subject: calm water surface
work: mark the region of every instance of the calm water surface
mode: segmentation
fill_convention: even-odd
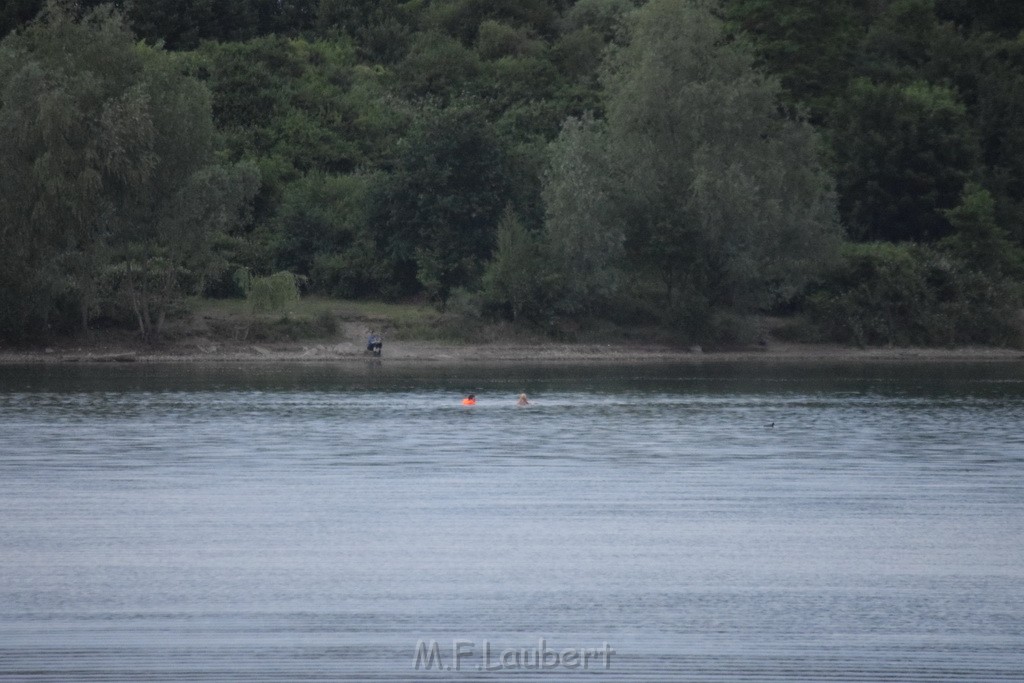
[[[257,367],[0,367],[0,679],[42,681],[568,679],[700,681],[1020,681],[1024,671],[1024,364],[787,366],[524,366],[415,369],[385,362],[378,365]],[[566,660],[538,672],[534,655],[542,640],[551,651],[613,649],[606,659]],[[443,670],[414,668],[418,644],[437,641]],[[460,407],[461,393],[479,394],[476,408]],[[533,406],[513,408],[517,392],[529,392]]]

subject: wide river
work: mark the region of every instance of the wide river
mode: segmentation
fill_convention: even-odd
[[[922,364],[608,366],[604,365],[408,366],[385,361],[376,364],[207,366],[157,365],[0,367],[0,680],[65,681],[519,680],[764,681],[1024,681],[1024,363]],[[533,405],[514,408],[518,392],[527,391]],[[480,397],[473,409],[459,405],[468,391]]]

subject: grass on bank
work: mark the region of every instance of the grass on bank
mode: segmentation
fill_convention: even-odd
[[[307,340],[338,341],[361,339],[370,329],[383,334],[388,341],[426,341],[456,344],[522,341],[538,341],[542,335],[501,323],[493,323],[479,318],[452,312],[441,312],[427,304],[340,300],[311,295],[290,303],[281,311],[252,313],[244,299],[188,299],[174,328],[173,338],[196,337],[235,341],[278,342]]]
[[[164,336],[167,341],[179,341],[190,338],[242,342],[296,342],[306,340],[325,343],[362,340],[370,329],[382,334],[389,341],[418,341],[451,344],[543,344],[558,343],[687,345],[685,341],[663,330],[620,326],[606,321],[589,321],[565,324],[553,329],[544,329],[527,323],[515,324],[504,321],[494,321],[460,310],[439,311],[433,305],[418,303],[388,303],[377,301],[338,300],[309,294],[291,302],[281,311],[253,313],[244,299],[217,299],[193,298],[187,300]]]

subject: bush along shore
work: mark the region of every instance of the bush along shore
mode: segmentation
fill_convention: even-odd
[[[807,321],[793,318],[761,318],[745,321],[743,343],[736,343],[737,321],[732,321],[727,338],[705,346],[690,343],[685,336],[671,336],[658,329],[621,328],[599,321],[552,331],[438,312],[433,306],[343,302],[313,297],[295,301],[286,312],[254,313],[240,301],[193,300],[190,311],[177,313],[168,324],[166,335],[157,343],[143,341],[132,331],[111,327],[80,335],[62,337],[47,345],[0,346],[0,364],[216,362],[277,363],[286,362],[429,363],[648,363],[759,362],[812,363],[872,361],[1024,361],[1024,352],[1015,349],[977,346],[957,347],[862,346],[793,340],[806,332]],[[370,335],[377,335],[384,343],[379,357],[366,349]]]

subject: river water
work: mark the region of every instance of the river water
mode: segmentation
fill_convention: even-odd
[[[41,681],[542,680],[873,681],[1024,681],[1024,364],[858,365],[516,366],[411,367],[384,362],[363,365],[0,367],[0,679]],[[513,407],[519,391],[529,392],[531,406]],[[459,405],[467,392],[479,394],[477,407]]]

